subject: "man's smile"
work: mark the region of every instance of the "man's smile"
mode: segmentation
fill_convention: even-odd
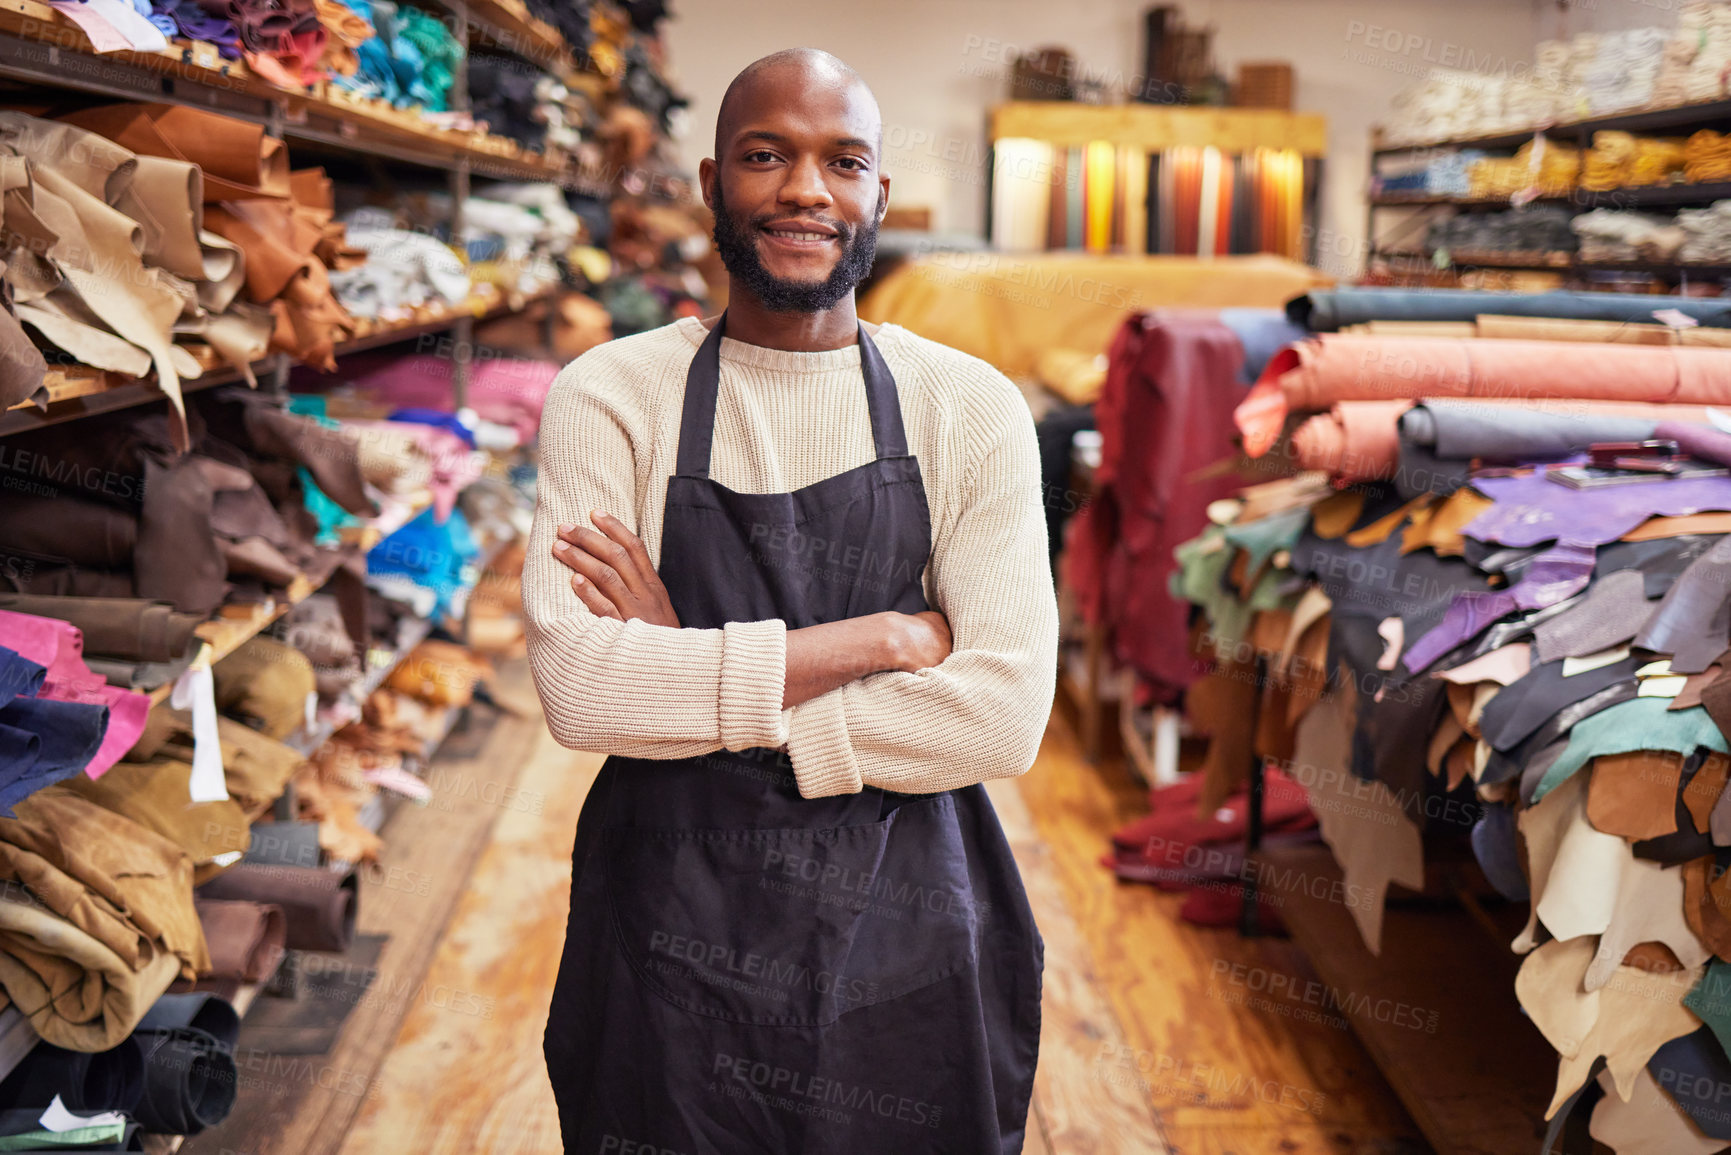
[[[820,222],[801,220],[783,220],[760,225],[760,231],[779,248],[799,252],[808,252],[820,249],[839,238],[837,230]]]

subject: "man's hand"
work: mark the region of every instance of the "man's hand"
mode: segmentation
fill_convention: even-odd
[[[953,639],[947,620],[942,613],[929,610],[913,615],[889,614],[897,659],[892,668],[911,673],[938,666],[952,653]]]
[[[883,612],[788,631],[783,707],[792,708],[870,674],[889,671],[914,673],[940,665],[952,652],[952,637],[946,618],[935,610],[912,615],[893,612]]]
[[[596,616],[627,620],[639,619],[651,624],[680,628],[680,624],[664,586],[651,563],[642,541],[615,517],[595,511],[590,514],[596,528],[569,525],[558,527],[558,538],[552,548],[555,557],[573,571],[572,586],[578,597]]]

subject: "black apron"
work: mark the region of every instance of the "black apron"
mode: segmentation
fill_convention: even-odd
[[[1020,1152],[1038,1048],[1043,946],[1000,824],[980,784],[934,795],[901,795],[869,787],[854,795],[802,799],[786,753],[758,748],[671,761],[609,757],[584,803],[575,840],[570,921],[543,1045],[567,1151],[745,1155]],[[687,376],[676,475],[668,482],[659,572],[685,628],[781,618],[792,629],[883,611],[921,612],[931,524],[917,460],[909,454],[893,377],[862,326],[859,345],[877,460],[789,494],[736,494],[708,477],[725,317],[701,345]]]

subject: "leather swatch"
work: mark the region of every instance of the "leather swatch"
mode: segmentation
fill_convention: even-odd
[[[1633,639],[1654,609],[1645,596],[1643,575],[1638,570],[1621,570],[1601,576],[1589,586],[1583,599],[1564,613],[1536,627],[1534,634],[1535,652],[1542,663],[1566,657],[1581,657]]]

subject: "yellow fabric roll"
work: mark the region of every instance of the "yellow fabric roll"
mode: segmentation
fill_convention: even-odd
[[[1213,257],[1091,255],[1068,253],[1018,255],[966,252],[933,254],[911,259],[886,276],[858,307],[867,321],[897,323],[920,335],[981,358],[1011,377],[1033,377],[1041,354],[1053,346],[1105,353],[1119,326],[1134,312],[1158,308],[1279,307],[1296,295],[1333,283],[1332,278],[1312,267],[1271,255]]]

